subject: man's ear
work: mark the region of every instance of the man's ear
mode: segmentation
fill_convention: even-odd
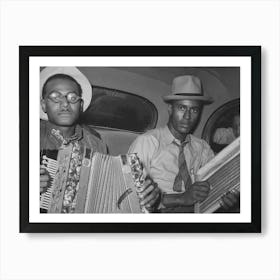
[[[83,108],[84,102],[85,101],[81,100],[80,105],[80,112],[83,112]]]
[[[46,113],[46,103],[44,99],[40,99],[42,100],[40,101],[43,112]]]
[[[173,108],[172,104],[170,103],[166,104],[168,105],[168,112],[169,116],[172,114]]]

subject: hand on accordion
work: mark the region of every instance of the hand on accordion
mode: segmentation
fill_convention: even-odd
[[[143,191],[139,193],[140,201],[140,205],[145,207],[150,212],[152,212],[157,209],[158,206],[160,202],[161,192],[158,186],[150,177],[146,177],[144,185]]]
[[[48,172],[44,166],[41,166],[40,169],[40,194],[46,192],[46,191],[49,186],[50,181],[50,177],[48,173]]]

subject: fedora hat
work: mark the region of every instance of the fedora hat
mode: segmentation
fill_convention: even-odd
[[[168,102],[172,101],[181,100],[197,100],[201,101],[206,104],[209,104],[213,102],[213,99],[204,95],[203,89],[201,81],[198,77],[191,75],[183,75],[185,76],[181,76],[174,78],[172,85],[172,93],[169,95],[163,97],[163,100],[168,103]]]
[[[92,95],[92,87],[89,81],[85,75],[75,67],[45,67],[40,73],[40,99],[42,99],[42,93],[43,87],[46,81],[52,76],[58,74],[64,74],[70,76],[77,81],[80,85],[82,89],[83,109],[84,112],[88,107],[91,101]],[[48,117],[46,113],[42,110],[41,105],[40,107],[40,118],[44,120],[48,120]]]

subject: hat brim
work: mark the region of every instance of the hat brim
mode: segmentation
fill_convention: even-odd
[[[40,73],[40,100],[42,97],[42,92],[43,86],[49,77],[50,77],[57,74],[65,74],[70,76],[76,80],[80,85],[82,89],[83,109],[84,112],[87,109],[90,104],[92,97],[92,87],[89,81],[85,75],[79,70],[75,67],[45,67]],[[47,115],[42,109],[41,104],[40,106],[40,118],[43,120],[48,120],[48,116]]]
[[[200,96],[196,96],[178,95],[168,95],[163,97],[164,102],[168,103],[172,101],[189,100],[197,100],[203,102],[205,104],[211,104],[213,101],[214,100],[210,97]]]

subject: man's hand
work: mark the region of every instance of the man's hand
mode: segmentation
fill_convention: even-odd
[[[182,193],[163,194],[161,203],[166,207],[164,208],[174,208],[183,207],[185,208],[184,212],[193,212],[193,205],[197,202],[203,201],[208,195],[210,190],[210,184],[206,181],[199,181],[194,183],[183,193]]]
[[[40,169],[40,194],[45,192],[49,186],[50,181],[50,177],[47,171],[44,167],[41,166]]]
[[[157,208],[160,202],[161,191],[160,190],[158,187],[157,183],[156,183],[149,177],[147,177],[145,181],[143,191],[139,193],[140,201],[140,205],[145,207],[149,212],[153,212],[153,210]]]
[[[228,210],[237,210],[239,213],[240,203],[240,191],[235,190],[231,190],[233,191],[227,192],[223,197],[222,195],[221,201],[221,205],[223,209],[224,210],[228,211]],[[231,212],[233,211],[230,211]]]
[[[200,202],[204,200],[208,195],[210,190],[210,184],[206,181],[198,181],[196,182],[195,182],[187,189],[183,195],[183,205],[185,205],[186,206],[195,204],[196,202]]]

